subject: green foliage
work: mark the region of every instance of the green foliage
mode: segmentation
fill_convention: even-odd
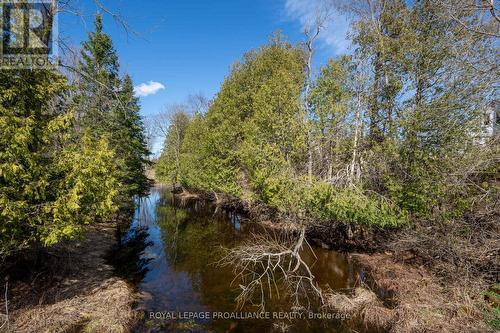
[[[134,96],[133,85],[131,77],[126,75],[121,85],[121,89],[117,97],[118,101],[117,105],[112,114],[112,119],[110,131],[107,135],[114,150],[117,159],[116,163],[120,172],[120,179],[123,186],[122,190],[126,197],[142,196],[148,193],[150,184],[145,174],[145,167],[150,163],[147,159],[150,153],[148,150],[144,133],[144,127],[140,113],[140,108],[138,98]]]
[[[248,142],[242,148],[242,161],[248,171],[249,181],[251,187],[256,194],[257,199],[265,203],[269,206],[285,212],[293,212],[298,213],[300,208],[297,204],[300,200],[301,190],[300,182],[295,178],[290,166],[277,147],[272,145],[255,146]]]
[[[180,158],[182,145],[190,120],[189,116],[183,112],[177,112],[171,115],[170,123],[167,136],[164,143],[164,149],[160,158],[156,166],[156,176],[160,181],[169,182],[173,184],[177,184],[180,170]]]
[[[185,186],[191,186],[195,188],[205,189],[209,188],[208,181],[208,173],[203,164],[202,164],[208,157],[204,155],[206,151],[204,139],[207,133],[206,119],[201,115],[195,115],[190,122],[181,145],[180,168],[180,183]],[[163,159],[163,154],[161,158],[167,163],[172,163],[172,160],[168,159]]]
[[[311,94],[311,101],[313,106],[314,114],[321,128],[325,128],[327,121],[337,120],[338,123],[343,118],[335,119],[337,113],[345,113],[345,105],[341,103],[346,101],[349,93],[348,84],[347,82],[349,67],[351,63],[349,57],[345,56],[338,59],[332,59],[322,68],[320,73],[314,84]]]
[[[491,312],[487,314],[487,322],[492,329],[496,330],[500,330],[500,307],[496,306],[492,308]]]
[[[349,56],[343,56],[336,59],[332,59],[322,68],[320,73],[313,84],[311,91],[311,123],[313,140],[321,154],[316,157],[315,170],[315,174],[325,179],[330,177],[331,170],[346,163],[351,157],[349,153],[352,143],[349,137],[349,133],[350,129],[346,121],[351,114],[351,110],[348,102],[351,97],[355,93],[349,84],[348,80],[353,64]]]
[[[366,171],[363,181],[364,187],[389,197],[400,207],[420,218],[441,217],[447,219],[461,217],[477,200],[476,184],[465,176],[475,168],[471,156],[477,155],[478,161],[486,162],[495,154],[483,154],[486,148],[474,143],[474,137],[481,133],[479,115],[485,110],[495,94],[493,84],[485,76],[480,80],[476,79],[478,72],[489,72],[483,66],[483,62],[493,50],[490,37],[470,34],[456,21],[442,14],[439,2],[424,0],[410,4],[397,0],[390,0],[384,6],[376,9],[371,17],[359,17],[355,26],[354,41],[358,47],[358,57],[367,57],[372,60],[371,68],[374,72],[369,81],[369,91],[366,102],[368,135],[365,148],[362,153],[366,160]],[[375,30],[373,23],[380,27]],[[474,63],[475,70],[469,65]]]
[[[408,214],[386,199],[376,194],[370,196],[355,188],[337,189],[328,184],[322,182],[318,182],[305,191],[304,198],[305,207],[310,215],[321,220],[331,220],[370,226],[387,227],[393,228],[403,226],[408,224],[409,220]]]
[[[408,217],[394,205],[378,197],[371,198],[359,191],[336,189],[320,181],[310,188],[296,170],[303,165],[306,145],[305,140],[304,114],[299,103],[304,79],[304,65],[302,51],[293,48],[277,39],[258,51],[245,54],[245,62],[237,64],[228,78],[206,116],[196,115],[186,129],[181,149],[180,178],[183,185],[242,196],[244,190],[251,190],[254,198],[281,211],[299,214],[306,211],[316,218],[387,227],[396,227],[407,223]],[[324,70],[312,93],[314,109],[323,132],[327,125],[334,134],[335,123],[339,123],[346,117],[344,100],[347,94],[346,85],[348,58],[331,63]],[[171,126],[164,151],[159,164],[174,168],[176,161],[173,147],[177,146],[175,138],[179,137],[175,130],[179,127],[174,119]]]
[[[119,183],[114,176],[114,153],[109,147],[108,140],[104,138],[97,141],[85,133],[80,143],[67,145],[56,158],[52,167],[57,169],[60,174],[64,175],[57,185],[58,199],[44,207],[45,213],[50,214],[51,223],[44,224],[40,231],[41,235],[40,239],[43,245],[47,246],[55,244],[61,239],[73,237],[81,232],[83,226],[92,222],[99,218],[101,220],[109,218],[117,209],[115,198],[117,196]]]
[[[83,42],[79,67],[80,80],[77,82],[79,95],[77,98],[81,115],[79,121],[81,126],[90,129],[97,135],[109,133],[111,128],[113,111],[117,106],[117,99],[116,92],[120,90],[119,67],[118,58],[111,39],[108,35],[103,32],[102,18],[97,14],[95,22],[95,31],[89,33],[87,41]]]
[[[410,2],[391,0],[370,8],[370,15],[364,15],[366,9],[353,4],[353,55],[331,59],[311,82],[309,95],[304,49],[286,43],[278,33],[270,43],[245,54],[242,60],[234,65],[207,113],[193,117],[187,126],[179,151],[174,128],[170,130],[160,164],[166,178],[178,179],[184,186],[231,194],[249,200],[257,200],[283,212],[306,213],[318,219],[392,228],[404,226],[414,219],[452,219],[461,217],[478,203],[493,199],[498,193],[498,171],[494,165],[498,158],[498,145],[494,139],[481,144],[477,143],[482,124],[481,116],[485,110],[496,108],[496,79],[486,58],[494,60],[495,46],[491,36],[472,34],[456,20],[442,14],[440,2],[421,0]],[[475,20],[467,14],[461,14],[464,23]]]
[[[485,298],[489,299],[491,307],[491,311],[487,312],[485,316],[485,320],[490,327],[495,330],[500,330],[500,284],[496,283],[498,284],[493,285],[491,289],[485,293]]]
[[[1,71],[0,112],[0,255],[4,256],[13,251],[39,242],[45,245],[51,245],[64,238],[73,237],[79,233],[80,227],[95,216],[105,216],[114,210],[113,198],[115,194],[116,180],[108,172],[113,166],[108,159],[111,153],[104,144],[97,145],[97,150],[87,141],[82,145],[71,142],[73,114],[71,108],[64,108],[63,92],[68,89],[65,78],[54,71],[23,71]],[[98,189],[94,185],[99,185],[99,193],[93,193]]]
[[[262,150],[273,152],[280,167],[291,170],[292,161],[299,161],[305,143],[302,127],[303,115],[300,111],[300,97],[304,75],[302,50],[282,41],[281,36],[277,35],[269,44],[256,51],[245,54],[244,61],[235,65],[230,75],[225,81],[220,91],[206,115],[195,115],[186,130],[182,142],[179,160],[179,180],[184,186],[200,188],[209,191],[223,192],[237,196],[241,195],[246,187],[252,185],[259,187],[262,181]],[[174,153],[176,149],[176,125],[173,121],[158,169],[162,175],[175,168],[177,161]],[[257,192],[266,191],[258,187]]]
[[[95,23],[95,31],[88,34],[88,40],[83,43],[80,67],[81,78],[77,85],[79,95],[77,99],[80,126],[96,138],[107,137],[111,147],[115,152],[116,176],[122,185],[120,189],[120,196],[124,202],[135,196],[145,195],[148,191],[149,181],[145,175],[145,168],[148,164],[147,158],[150,154],[147,148],[142,120],[139,113],[140,109],[138,98],[134,96],[133,83],[131,77],[126,74],[122,81],[119,76],[119,67],[118,58],[111,39],[108,35],[104,33],[101,16],[97,15]]]
[[[102,22],[99,15],[96,20],[96,30],[84,44],[82,55],[81,75],[72,86],[68,85],[66,78],[55,69],[39,70],[0,70],[0,256],[4,257],[15,251],[35,245],[51,246],[64,239],[73,238],[82,234],[84,226],[97,220],[109,219],[124,201],[130,202],[133,195],[140,195],[147,192],[148,182],[144,175],[147,153],[137,98],[133,97],[133,84],[128,76],[122,82],[118,76],[118,57],[113,49],[111,39],[102,32]]]

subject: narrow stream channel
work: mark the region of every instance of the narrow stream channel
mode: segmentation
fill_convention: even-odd
[[[187,312],[191,313],[214,312],[230,313],[259,311],[256,307],[249,305],[240,310],[236,308],[235,299],[239,292],[238,283],[232,283],[234,275],[231,267],[220,267],[217,263],[223,255],[223,247],[230,248],[239,244],[253,233],[263,228],[259,225],[242,219],[241,215],[218,209],[210,203],[201,201],[179,202],[167,189],[153,188],[149,197],[140,200],[129,234],[141,227],[148,233],[147,240],[150,244],[142,256],[146,266],[146,272],[137,286],[141,296],[136,309],[144,311],[145,317],[137,332],[267,332],[352,332],[341,320],[331,319],[307,319],[306,315],[301,319],[255,319],[193,318],[171,319],[174,315]],[[304,250],[303,256],[310,265],[319,285],[339,291],[347,290],[357,285],[364,275],[344,254],[319,248],[313,247],[314,255],[308,250]],[[266,311],[292,312],[291,305],[282,299],[273,298],[266,300]]]

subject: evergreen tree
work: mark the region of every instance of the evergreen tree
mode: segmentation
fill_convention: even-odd
[[[95,31],[90,33],[87,41],[83,43],[81,68],[82,76],[79,88],[81,92],[79,98],[81,126],[91,134],[97,137],[105,136],[109,137],[110,143],[115,152],[115,160],[117,176],[122,186],[120,192],[121,202],[125,204],[135,196],[145,195],[148,191],[149,181],[145,175],[145,168],[148,163],[147,158],[149,153],[144,135],[144,127],[139,113],[140,109],[138,98],[134,96],[133,82],[130,76],[126,75],[124,79],[120,81],[118,58],[111,39],[103,30],[102,18],[97,14],[95,22]]]
[[[80,91],[79,101],[80,105],[79,116],[81,119],[81,126],[92,129],[95,134],[109,133],[111,129],[112,115],[113,110],[117,105],[117,93],[120,87],[119,70],[118,58],[111,39],[108,35],[103,32],[102,16],[97,13],[95,21],[95,31],[90,33],[87,41],[83,42],[81,54],[82,59],[79,70],[81,75],[79,91]]]
[[[116,153],[122,159],[123,179],[123,184],[128,187],[127,192],[129,197],[146,195],[149,190],[150,183],[145,174],[145,167],[150,163],[147,159],[150,153],[147,146],[142,119],[139,113],[140,109],[138,98],[134,96],[134,92],[132,78],[127,74],[123,80],[119,96],[119,101],[113,113],[112,131],[110,134],[113,140],[113,144],[116,148]]]
[[[98,218],[105,218],[115,210],[116,180],[109,171],[113,169],[112,157],[113,153],[109,148],[105,139],[97,141],[89,137],[81,144],[73,141],[72,131],[73,115],[70,105],[65,103],[64,94],[69,88],[64,77],[53,70],[0,70],[0,256],[4,256],[13,251],[37,244],[52,245],[64,238],[73,237],[81,232],[84,225]]]
[[[300,97],[304,79],[304,55],[302,50],[283,41],[281,36],[277,35],[266,45],[257,50],[245,54],[243,61],[234,66],[230,76],[225,81],[220,92],[209,109],[206,115],[195,115],[187,128],[181,148],[179,180],[185,185],[198,187],[210,191],[223,192],[238,195],[251,188],[266,202],[276,205],[293,185],[289,183],[292,173],[304,167],[303,153],[306,148],[303,125],[303,116],[300,104]],[[165,149],[157,169],[160,175],[166,170],[165,165],[176,166],[176,160],[172,144],[176,139],[175,127],[171,127],[167,137]]]
[[[81,75],[73,86],[68,85],[66,78],[55,69],[19,70],[0,70],[0,258],[16,250],[40,244],[46,246],[53,245],[63,239],[80,235],[85,225],[98,220],[109,218],[118,208],[118,204],[129,203],[134,195],[143,195],[147,192],[149,183],[144,173],[148,155],[139,110],[138,99],[134,96],[132,79],[127,75],[121,83],[119,78],[118,59],[110,38],[102,30],[102,19],[98,14],[95,24],[96,31],[89,34],[89,40],[83,44],[82,59],[79,70]]]

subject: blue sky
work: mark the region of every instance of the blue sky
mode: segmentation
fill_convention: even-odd
[[[164,105],[182,102],[187,95],[200,92],[211,98],[217,91],[228,72],[231,64],[240,59],[243,53],[265,43],[273,32],[279,29],[294,43],[303,39],[302,31],[304,21],[313,9],[312,0],[150,0],[144,1],[122,0],[102,1],[111,11],[122,14],[134,32],[127,34],[124,30],[113,18],[105,14],[104,29],[112,37],[120,57],[121,70],[130,74],[136,85],[156,82],[166,87],[150,95],[141,97],[142,111],[144,115],[157,114]],[[83,19],[67,14],[60,14],[60,34],[69,39],[73,45],[78,46],[92,28],[92,16],[98,9],[91,0],[82,0],[76,5],[83,15]],[[345,50],[345,35],[346,25],[343,16],[334,17],[335,26],[324,34],[316,58],[316,63],[320,64],[330,57]]]
[[[142,114],[146,116],[157,114],[168,104],[182,103],[189,94],[202,93],[210,99],[215,95],[224,79],[228,75],[231,64],[240,59],[244,53],[267,42],[270,35],[277,30],[281,30],[293,44],[302,40],[304,24],[313,13],[319,0],[152,0],[143,1],[123,0],[108,0],[103,2],[110,11],[120,14],[127,22],[133,32],[128,34],[112,16],[104,14],[104,31],[111,35],[119,55],[122,73],[128,72],[132,77],[136,86],[142,85],[143,90],[152,93],[146,96],[141,96]],[[93,29],[93,16],[98,9],[93,0],[76,1],[75,10],[79,11],[82,17],[67,13],[59,14],[59,34],[77,48],[86,37],[87,33]],[[348,45],[345,36],[349,24],[343,16],[337,14],[332,17],[332,22],[321,37],[315,59],[316,68],[329,58],[346,51]]]

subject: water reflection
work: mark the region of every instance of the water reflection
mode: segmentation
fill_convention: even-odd
[[[217,209],[209,203],[195,200],[180,200],[164,189],[153,189],[150,196],[141,200],[136,211],[132,229],[145,226],[149,233],[148,240],[151,244],[144,252],[144,257],[153,259],[147,263],[147,272],[138,287],[143,296],[137,307],[146,311],[175,312],[193,311],[197,312],[212,311],[230,312],[236,310],[235,299],[239,292],[237,283],[232,283],[234,276],[231,267],[221,267],[215,264],[224,254],[223,247],[230,248],[239,244],[252,233],[262,231],[262,227],[249,221],[243,221],[242,216],[236,213]],[[217,332],[261,332],[280,331],[279,326],[290,326],[289,332],[346,332],[350,331],[338,322],[330,320],[246,320],[200,319],[180,322],[165,320],[147,321],[138,331],[152,332],[156,331]],[[310,249],[306,247],[302,257],[311,265],[312,271],[320,285],[338,290],[351,288],[357,283],[358,273],[343,254],[318,248]],[[267,302],[270,311],[290,311],[290,306],[285,300],[273,299]],[[257,311],[250,304],[241,311]]]

